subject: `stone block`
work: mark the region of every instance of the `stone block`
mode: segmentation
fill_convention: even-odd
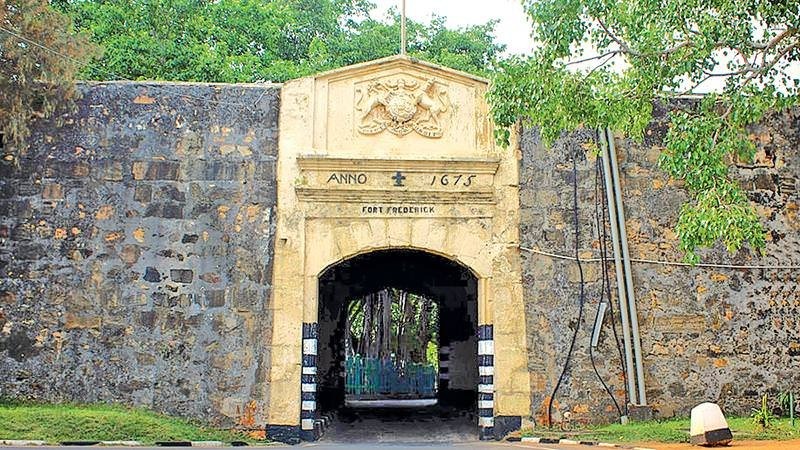
[[[27,200],[4,200],[0,202],[0,217],[15,217],[21,219],[30,218],[33,213],[30,202]]]
[[[89,329],[87,328],[99,329],[103,319],[99,316],[78,315],[71,313],[67,313],[65,319],[64,327],[68,330],[73,329]]]
[[[16,184],[6,181],[2,181],[0,184],[0,199],[10,199],[14,197],[17,193],[17,189]]]
[[[161,281],[161,276],[158,270],[154,267],[146,267],[145,275],[144,273],[143,278],[147,282],[155,283]]]
[[[150,202],[152,198],[152,186],[145,184],[136,185],[134,193],[134,200],[139,202],[144,203]]]
[[[145,217],[158,217],[166,219],[183,219],[183,205],[175,203],[152,203],[147,208],[145,212]]]
[[[186,201],[186,194],[176,187],[174,186],[168,185],[163,187],[162,185],[160,195],[162,199],[182,203]]]
[[[121,260],[125,263],[129,265],[135,264],[138,260],[141,254],[141,250],[138,246],[129,244],[130,245],[124,245],[119,254]]]
[[[220,289],[218,290],[210,290],[206,291],[206,306],[210,308],[216,308],[221,306],[225,306],[225,290]]]
[[[178,176],[180,168],[180,163],[176,161],[134,161],[131,169],[132,175],[134,180],[163,180],[174,181],[178,180]]]
[[[208,283],[214,284],[218,283],[222,280],[221,279],[220,275],[215,272],[208,272],[199,276],[200,279]]]
[[[170,269],[170,277],[172,281],[185,284],[192,283],[194,274],[193,270],[187,269]]]
[[[28,242],[24,242],[19,244],[18,244],[14,252],[15,259],[20,260],[28,260],[26,261],[42,259],[47,256],[48,252],[44,246],[38,243]]]
[[[138,322],[143,326],[150,329],[154,328],[157,316],[156,312],[153,309],[148,311],[140,311],[138,317]]]
[[[652,421],[654,417],[654,411],[652,405],[632,405],[632,404],[628,406],[629,417],[631,421],[642,422]]]
[[[64,190],[62,185],[58,183],[48,183],[44,185],[42,193],[42,198],[48,200],[60,200],[64,199]]]
[[[102,179],[106,181],[122,181],[124,177],[123,166],[121,162],[117,161],[104,161],[101,166],[102,174]]]

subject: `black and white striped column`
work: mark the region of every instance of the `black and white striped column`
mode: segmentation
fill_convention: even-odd
[[[313,441],[319,438],[318,432],[315,427],[315,423],[317,418],[317,405],[316,401],[317,385],[317,363],[318,327],[318,323],[303,323],[302,340],[302,352],[301,399],[301,430],[300,435],[301,439],[308,441]]]
[[[478,325],[478,367],[479,371],[478,394],[478,421],[480,440],[488,440],[494,438],[494,354],[493,325]]]
[[[441,346],[439,349],[439,383],[438,387],[439,391],[446,390],[448,389],[450,376],[449,372],[449,368],[451,348],[450,346]]]

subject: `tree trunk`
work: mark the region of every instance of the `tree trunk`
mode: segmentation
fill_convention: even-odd
[[[389,289],[385,289],[380,292],[380,298],[382,325],[381,331],[382,331],[380,350],[381,348],[381,357],[385,358],[390,356],[391,332],[391,314],[392,298]]]
[[[414,331],[415,316],[414,297],[403,291],[403,305],[402,314],[404,325],[404,331],[401,342],[401,348],[400,353],[403,360],[408,361],[412,349],[410,348],[413,344],[414,336],[409,333]]]
[[[421,349],[421,353],[418,360],[420,362],[427,362],[427,344],[430,339],[429,321],[431,312],[431,301],[424,297],[420,299],[420,311],[419,338]]]
[[[364,356],[369,356],[371,349],[372,310],[371,295],[367,295],[364,299],[363,308],[364,318],[361,342],[360,345],[361,349],[360,354]]]

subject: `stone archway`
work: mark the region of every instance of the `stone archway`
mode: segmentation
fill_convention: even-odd
[[[317,386],[317,372],[303,362],[316,359],[319,309],[319,275],[332,265],[370,252],[391,249],[416,249],[457,262],[470,269],[477,279],[477,334],[483,341],[481,358],[493,364],[479,375],[488,377],[484,394],[492,394],[491,413],[487,407],[482,422],[486,438],[519,427],[521,419],[530,416],[530,388],[518,247],[519,211],[516,151],[493,146],[491,128],[483,96],[487,88],[486,80],[448,69],[398,56],[288,82],[282,88],[278,168],[278,196],[276,241],[272,296],[273,326],[266,421],[268,433],[276,440],[293,441],[315,438]],[[450,105],[444,110],[437,110],[437,129],[429,133],[424,117],[407,122],[410,128],[384,129],[364,125],[387,114],[379,102],[365,115],[363,101],[370,85],[391,89],[426,89]]]
[[[361,253],[328,266],[319,276],[319,301],[316,342],[307,342],[306,349],[317,348],[316,355],[305,355],[303,363],[316,361],[316,366],[306,371],[316,373],[316,403],[306,402],[301,413],[317,408],[314,415],[306,412],[304,417],[316,419],[338,409],[341,422],[359,420],[356,424],[338,426],[339,437],[359,436],[358,428],[372,424],[371,432],[384,433],[382,438],[418,436],[433,426],[440,425],[436,439],[452,440],[477,437],[478,413],[491,418],[493,408],[492,393],[485,393],[480,400],[481,410],[477,410],[479,381],[484,381],[482,391],[490,390],[492,380],[485,376],[479,380],[478,355],[478,277],[468,268],[453,260],[417,249],[393,248]],[[420,402],[395,400],[401,398],[415,398],[415,394],[394,392],[391,386],[383,386],[384,391],[373,391],[370,395],[357,397],[357,407],[342,409],[346,404],[344,379],[342,371],[345,366],[345,339],[351,342],[353,338],[346,335],[345,328],[350,326],[345,317],[346,311],[352,312],[352,302],[385,289],[400,291],[429,300],[436,304],[435,338],[442,361],[437,361],[439,373],[429,375],[440,380],[435,386],[426,407],[419,407]],[[400,360],[400,356],[391,354],[391,364],[409,362]],[[367,405],[387,406],[387,400],[394,408],[371,408]],[[490,366],[480,366],[483,374],[491,370]],[[394,422],[389,427],[383,424],[390,419]],[[358,350],[350,347],[351,358]],[[442,428],[450,430],[449,434],[443,433]]]

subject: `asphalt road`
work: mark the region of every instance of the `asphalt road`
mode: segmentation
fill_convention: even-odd
[[[491,450],[514,449],[541,450],[586,450],[585,446],[552,445],[512,442],[497,442],[493,441],[485,442],[478,441],[474,442],[444,443],[424,443],[406,444],[394,442],[390,443],[365,443],[361,444],[347,443],[329,443],[325,442],[315,443],[306,443],[294,446],[277,444],[260,447],[248,447],[252,449],[266,450],[280,448],[285,448],[315,450],[366,450],[378,448],[389,450],[399,450],[403,449],[420,450]],[[34,447],[30,446],[22,447],[12,447],[0,446],[1,450],[27,450],[46,449],[79,450],[161,450],[170,449],[167,447],[106,447],[90,446]],[[234,447],[200,447],[204,450],[230,450]],[[187,447],[173,447],[172,450],[187,449]]]

